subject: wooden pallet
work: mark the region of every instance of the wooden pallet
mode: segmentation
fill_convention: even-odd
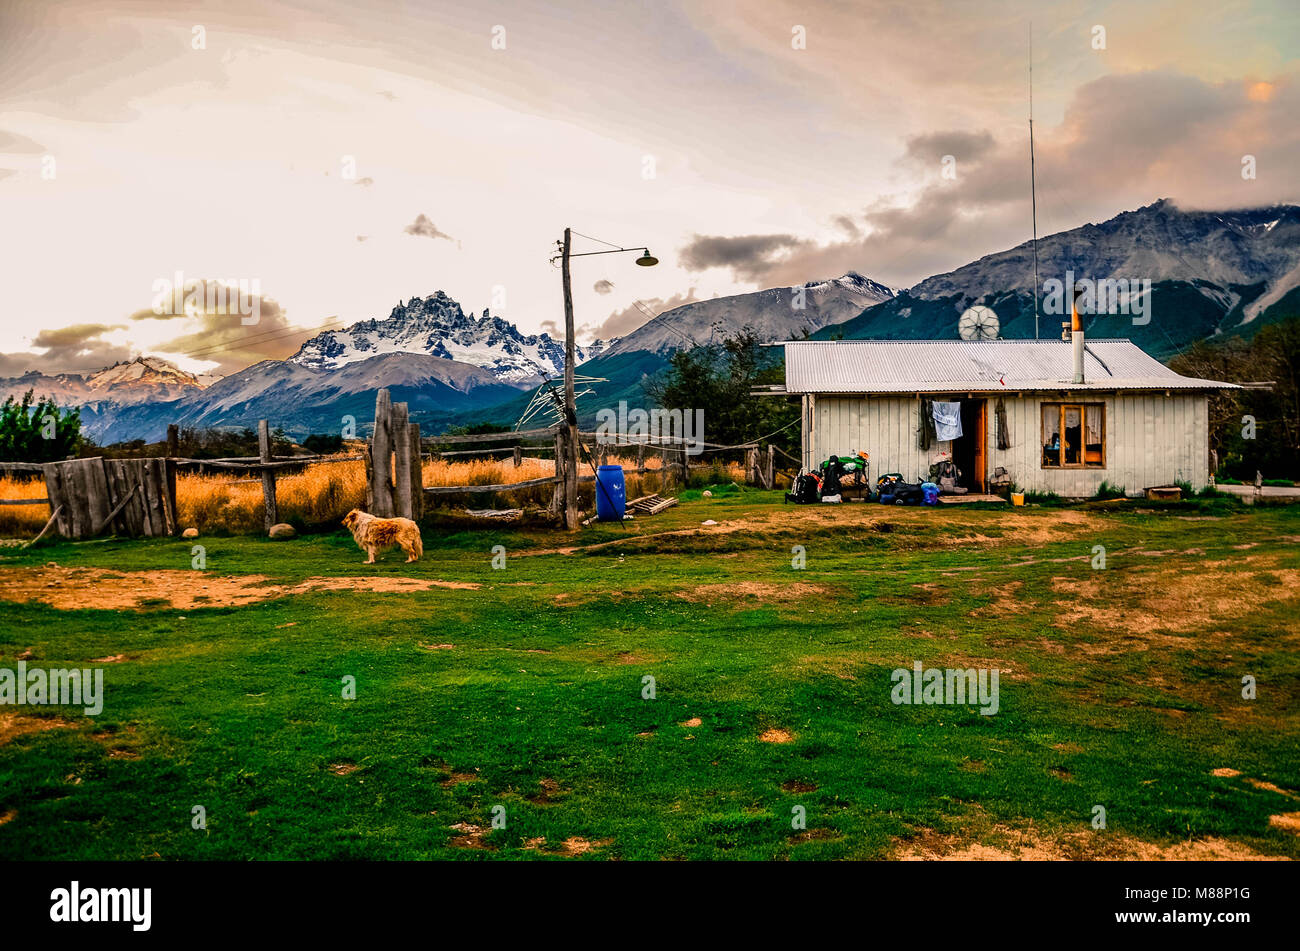
[[[678,504],[678,498],[665,498],[658,495],[648,495],[633,500],[627,503],[627,509],[646,515],[653,515]]]

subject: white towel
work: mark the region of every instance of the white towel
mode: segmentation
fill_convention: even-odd
[[[948,441],[960,438],[963,434],[961,423],[960,406],[958,402],[937,402],[932,402],[932,415],[935,426],[936,440],[941,441]]]

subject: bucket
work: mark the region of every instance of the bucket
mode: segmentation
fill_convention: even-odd
[[[1024,506],[1025,502],[1025,496],[1023,492],[1013,492],[1011,495],[1011,499],[1013,506]]]
[[[622,521],[625,513],[626,503],[624,472],[621,465],[603,465],[598,468],[595,490],[597,518],[601,521]]]

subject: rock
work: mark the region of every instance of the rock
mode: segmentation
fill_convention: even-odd
[[[288,539],[296,537],[296,530],[290,525],[286,523],[279,523],[272,526],[268,532],[268,537],[275,539]]]
[[[702,494],[703,498],[712,498],[712,491],[705,489]]]
[[[710,519],[702,522],[701,524],[705,526],[711,526],[719,524],[717,521]]]
[[[191,527],[184,530],[182,534],[182,538],[187,539],[197,538],[199,533],[196,528]]]

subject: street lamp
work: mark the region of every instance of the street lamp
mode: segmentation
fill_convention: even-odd
[[[561,260],[566,333],[565,344],[564,391],[565,422],[568,432],[564,477],[565,493],[565,524],[567,529],[575,530],[579,527],[577,508],[578,448],[579,437],[574,386],[575,337],[570,268],[570,258],[575,257],[642,251],[641,256],[636,259],[636,264],[647,267],[657,265],[658,259],[649,254],[648,248],[624,248],[571,254],[571,229],[565,228],[559,256]]]

